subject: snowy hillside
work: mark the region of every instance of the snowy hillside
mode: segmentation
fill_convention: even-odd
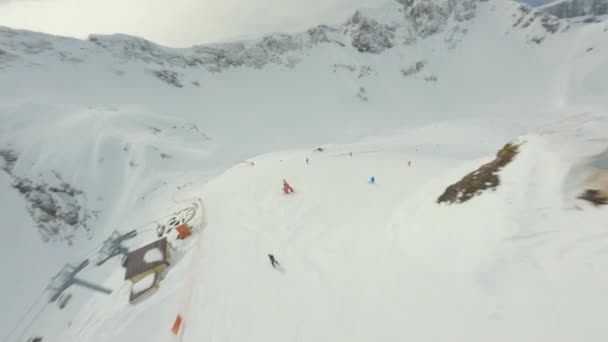
[[[383,7],[358,10],[341,26],[318,26],[298,35],[276,34],[250,41],[175,49],[126,35],[92,35],[84,41],[0,27],[0,209],[8,231],[0,246],[8,280],[3,285],[0,337],[12,342],[43,334],[45,341],[167,340],[176,313],[191,293],[182,340],[320,341],[439,340],[577,340],[585,330],[590,341],[602,341],[608,334],[601,329],[601,290],[608,284],[598,271],[604,263],[602,237],[607,209],[579,198],[588,189],[606,195],[605,136],[608,107],[608,21],[587,25],[560,20],[513,1],[444,0],[390,1]],[[200,197],[207,213],[196,212],[205,232],[195,231],[193,240],[177,241],[176,258],[156,294],[135,305],[128,305],[129,288],[118,256],[99,267],[89,264],[80,276],[114,290],[110,296],[71,286],[72,298],[65,310],[48,304],[48,282],[65,264],[97,259],[102,243],[115,231],[137,230],[138,235],[124,244],[131,250],[156,239],[156,226]],[[501,185],[464,203],[450,206],[435,203],[446,188],[491,159],[504,144],[516,138],[521,152],[500,172]],[[283,275],[270,268],[267,255],[272,252],[285,267]],[[296,195],[287,198],[279,191],[284,177],[296,188]],[[366,184],[371,175],[378,179],[375,185]],[[310,152],[321,145],[325,152]]]
[[[515,140],[522,150],[500,175],[501,185],[460,205],[438,205],[434,202],[448,184],[480,164],[485,158],[464,162],[465,157],[478,142],[471,133],[459,146],[450,146],[454,125],[446,122],[387,138],[370,140],[359,144],[329,146],[322,154],[303,151],[269,154],[255,158],[255,166],[237,165],[209,184],[190,190],[204,195],[210,221],[203,232],[200,265],[193,268],[193,260],[180,260],[167,276],[158,293],[144,303],[133,306],[126,303],[127,292],[120,273],[107,282],[121,290],[109,297],[97,294],[57,340],[109,341],[120,340],[164,341],[171,337],[170,327],[187,293],[187,278],[196,277],[183,340],[331,341],[335,340],[364,341],[400,339],[422,341],[453,340],[533,341],[537,340],[572,341],[584,335],[587,341],[602,341],[606,336],[602,314],[607,303],[603,294],[608,278],[600,270],[607,265],[604,224],[608,214],[575,197],[583,188],[572,185],[581,175],[575,170],[606,146],[607,119],[585,115],[571,118]],[[288,197],[280,192],[280,179],[286,178],[297,191]],[[280,272],[271,268],[266,255],[273,252],[284,269]],[[430,146],[417,143],[431,135],[435,144]],[[376,176],[376,185],[365,182],[370,175]],[[567,137],[573,146],[566,148],[560,144]]]
[[[590,22],[597,21],[596,16],[604,16],[608,14],[608,1],[604,0],[562,0],[549,3],[538,8],[540,11],[562,18],[572,18],[586,16],[592,16],[586,19]]]

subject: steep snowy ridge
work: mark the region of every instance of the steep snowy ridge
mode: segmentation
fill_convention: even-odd
[[[302,59],[303,52],[319,44],[337,44],[344,47],[351,46],[361,53],[380,53],[397,45],[409,44],[419,38],[423,38],[445,31],[456,31],[464,29],[458,26],[474,19],[479,6],[490,6],[486,1],[474,0],[452,1],[422,1],[410,2],[401,0],[389,2],[385,7],[357,11],[345,24],[339,27],[317,26],[300,35],[278,34],[267,36],[255,41],[200,46],[184,49],[162,47],[145,39],[120,34],[112,35],[91,35],[87,41],[79,41],[67,38],[59,39],[47,35],[3,28],[0,31],[2,50],[6,60],[11,56],[21,56],[28,60],[27,55],[51,53],[65,61],[75,63],[82,62],[85,55],[99,54],[103,49],[120,61],[139,61],[160,66],[178,68],[201,67],[211,72],[220,72],[230,67],[245,67],[261,68],[270,63],[292,67]],[[520,9],[525,9],[526,13],[532,12],[535,17],[541,14],[524,5],[520,5]],[[71,50],[73,45],[78,45],[78,54]],[[549,20],[546,15],[541,19]]]

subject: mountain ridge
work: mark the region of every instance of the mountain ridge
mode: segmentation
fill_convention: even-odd
[[[453,41],[466,33],[468,23],[475,19],[478,6],[490,6],[488,0],[445,0],[440,2],[425,0],[418,1],[394,0],[379,8],[358,10],[343,24],[338,26],[318,25],[301,33],[291,34],[279,33],[267,35],[254,40],[193,46],[189,48],[174,48],[162,46],[144,38],[121,34],[106,35],[92,34],[85,40],[55,36],[23,30],[14,30],[0,26],[0,60],[6,66],[28,55],[54,51],[54,45],[69,44],[79,45],[79,54],[72,56],[62,51],[58,52],[60,59],[74,63],[81,63],[88,53],[108,53],[121,61],[137,60],[161,66],[180,68],[201,67],[210,72],[220,72],[232,67],[262,68],[269,63],[293,68],[302,58],[301,53],[321,44],[334,44],[345,48],[349,46],[361,53],[378,54],[399,45],[411,45],[418,39],[423,39],[449,30]],[[539,18],[548,33],[555,33],[560,25],[556,19],[529,6],[512,2],[518,9],[518,17],[514,18],[514,27],[522,23],[522,28],[526,28]],[[534,37],[535,42],[541,41],[544,37]]]

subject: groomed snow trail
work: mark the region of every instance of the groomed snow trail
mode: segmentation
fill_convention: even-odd
[[[309,166],[303,162],[309,153],[270,154],[256,159],[256,167],[236,166],[207,187],[211,223],[204,241],[200,276],[194,299],[196,327],[186,333],[186,341],[254,340],[259,341],[366,341],[402,339],[420,341],[457,340],[492,341],[573,341],[584,335],[587,341],[602,341],[608,334],[603,328],[601,311],[608,305],[602,290],[608,283],[608,277],[598,271],[608,263],[608,232],[602,222],[608,221],[608,214],[570,196],[573,189],[566,188],[573,167],[585,160],[583,153],[573,158],[574,151],[584,145],[587,155],[600,151],[596,140],[607,121],[594,117],[594,126],[581,123],[577,117],[556,133],[548,130],[518,138],[522,152],[501,174],[502,183],[495,192],[490,191],[462,205],[436,205],[435,200],[445,187],[480,165],[484,160],[469,162],[451,169],[448,160],[406,153],[348,154],[348,149],[337,151],[334,158],[312,158]],[[285,178],[296,188],[296,195],[284,196],[280,191],[280,180]],[[269,266],[268,253],[274,254],[286,270],[280,273]],[[570,146],[561,146],[568,130],[580,132]],[[371,175],[376,176],[377,185],[366,183]],[[408,168],[407,161],[414,157],[414,165]]]
[[[405,153],[348,154],[348,149],[336,152],[339,156],[328,158],[310,156],[310,165],[305,164],[306,153],[274,154],[256,158],[255,167],[236,166],[207,188],[210,224],[204,240],[204,257],[201,265],[199,287],[195,292],[196,326],[186,334],[186,341],[231,339],[235,340],[296,341],[342,339],[369,341],[379,336],[399,336],[404,324],[396,314],[409,296],[397,296],[404,276],[398,271],[402,262],[392,248],[385,223],[404,194],[415,189],[434,170],[441,170],[446,164],[430,158],[416,158],[414,166],[408,167]],[[295,188],[296,194],[285,196],[281,191],[281,181],[285,177]],[[274,254],[284,268],[284,273],[271,268],[267,254]],[[366,183],[373,174],[377,180],[375,185]]]
[[[190,67],[174,64],[202,47],[177,51],[123,35],[99,36],[85,42],[0,27],[0,45],[5,54],[0,59],[0,147],[19,155],[12,176],[0,175],[1,213],[13,234],[4,241],[6,280],[2,287],[4,309],[0,314],[0,332],[21,324],[15,335],[44,335],[45,341],[169,341],[171,326],[192,283],[191,315],[185,321],[184,341],[371,341],[382,340],[605,341],[608,336],[602,327],[605,254],[605,209],[590,208],[576,199],[588,169],[586,158],[606,148],[606,125],[592,116],[580,115],[528,136],[521,157],[505,171],[502,187],[460,207],[436,206],[435,199],[446,187],[490,158],[503,143],[563,115],[584,112],[607,113],[607,23],[560,25],[558,32],[548,33],[541,16],[523,11],[519,3],[499,0],[477,2],[474,20],[438,22],[442,8],[423,0],[432,9],[427,25],[446,24],[443,32],[403,44],[405,36],[395,38],[395,46],[378,54],[361,53],[353,44],[350,24],[326,31],[328,42],[295,51],[282,34],[255,41],[279,54],[244,55],[251,62],[269,63],[260,68],[229,63],[243,58],[238,50],[210,62],[228,62],[225,68],[210,70],[210,64]],[[129,242],[130,249],[155,239],[154,227],[177,209],[170,198],[199,198],[209,205],[210,226],[205,231],[199,260],[192,251],[193,240],[184,242],[158,291],[137,305],[127,305],[128,291],[118,257],[98,268],[88,267],[81,276],[115,290],[108,297],[73,286],[71,302],[63,311],[50,304],[35,322],[18,318],[64,264],[82,262],[112,232],[144,227],[146,233]],[[78,229],[74,246],[42,243],[27,208],[32,204],[10,185],[17,177],[56,185],[55,173],[88,196],[78,205],[101,216],[86,230]],[[385,25],[404,19],[396,1],[385,7],[361,10],[358,15]],[[254,158],[255,168],[241,164],[206,184],[236,162],[264,152],[306,148]],[[173,71],[183,87],[175,87],[154,75]],[[295,196],[285,198],[280,191],[283,177],[297,189]],[[317,143],[358,142],[350,145],[325,145],[328,153],[310,154]],[[282,274],[271,268],[266,254],[273,253],[286,269]],[[421,73],[407,76],[402,71],[423,62]],[[378,180],[373,187],[366,183],[372,175]],[[62,226],[61,234],[71,233],[71,226]],[[275,57],[291,66],[274,63]]]
[[[207,224],[201,237],[200,259],[192,251],[194,239],[178,247],[177,257],[157,293],[136,306],[126,304],[127,292],[122,288],[109,298],[97,295],[59,340],[78,340],[90,342],[142,339],[152,342],[172,340],[170,328],[193,283],[189,312],[184,322],[183,341],[371,341],[400,339],[418,341],[464,340],[471,341],[570,341],[574,340],[603,341],[608,334],[603,327],[602,313],[608,302],[603,294],[608,278],[601,270],[608,264],[608,232],[605,226],[608,212],[576,199],[578,177],[593,155],[603,151],[602,132],[608,128],[605,117],[580,114],[514,140],[522,146],[517,158],[500,173],[501,185],[461,205],[438,205],[435,201],[445,188],[493,157],[465,161],[478,136],[462,140],[463,146],[454,146],[448,138],[434,146],[411,144],[434,129],[440,135],[451,126],[427,128],[400,135],[349,145],[326,145],[326,152],[294,151],[268,154],[251,159],[256,164],[239,163],[206,185],[195,184],[177,192],[179,198],[204,197]],[[282,179],[286,179],[297,191],[292,196],[281,193]],[[274,254],[284,270],[272,268],[267,254]],[[121,273],[107,283],[122,286]],[[367,183],[372,175],[377,179],[374,185]]]

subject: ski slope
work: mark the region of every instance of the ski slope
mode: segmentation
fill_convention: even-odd
[[[603,341],[608,334],[601,326],[605,228],[606,211],[578,200],[606,149],[608,24],[583,25],[562,21],[557,33],[548,33],[534,13],[524,15],[519,4],[508,1],[477,1],[473,20],[422,23],[443,28],[435,34],[410,40],[408,20],[395,30],[395,46],[376,54],[358,52],[353,46],[352,23],[327,31],[329,43],[292,47],[284,35],[268,36],[261,51],[257,41],[242,42],[250,62],[218,70],[174,63],[208,48],[172,49],[124,35],[94,36],[86,42],[0,27],[0,150],[11,150],[18,156],[10,174],[0,171],[0,210],[10,237],[0,241],[6,277],[1,290],[0,334],[18,342],[39,334],[47,341],[170,341],[170,326],[186,300],[190,304],[181,341],[303,341],[440,340]],[[139,232],[127,245],[131,250],[155,239],[155,226],[198,197],[205,203],[207,226],[194,236],[202,245],[197,259],[194,239],[177,247],[176,259],[157,292],[137,305],[127,305],[129,290],[118,256],[100,267],[87,267],[80,276],[114,290],[109,297],[71,286],[72,302],[64,310],[46,304],[48,280],[66,263],[78,264],[85,258],[95,259],[101,243],[115,230]],[[90,215],[86,227],[64,225],[46,242],[49,230],[39,229],[29,202],[12,186],[19,178],[58,188],[63,180],[82,192],[79,214]],[[515,138],[523,142],[521,155],[501,173],[501,187],[461,205],[437,205],[435,201],[445,188],[490,159],[502,145]],[[395,2],[358,12],[360,17],[391,25],[404,19]],[[156,76],[159,70],[174,72],[182,87],[173,86]],[[284,274],[271,269],[267,254],[272,253],[284,267]],[[285,197],[280,190],[284,178],[297,190],[294,196]],[[403,71],[424,60],[422,71],[405,77]],[[227,50],[226,61],[239,61],[240,55]],[[322,145],[326,152],[311,152]],[[375,175],[375,186],[366,182]]]
[[[252,159],[256,165],[238,164],[207,184],[196,184],[181,194],[203,196],[209,221],[201,234],[202,252],[197,268],[192,268],[192,260],[179,258],[155,295],[139,305],[128,305],[120,272],[107,281],[123,287],[109,298],[97,294],[56,341],[171,340],[170,327],[187,288],[185,280],[195,276],[190,313],[185,319],[182,341],[256,340],[262,341],[363,341],[401,339],[421,341],[453,340],[535,341],[539,340],[570,341],[583,338],[588,341],[602,341],[606,336],[602,313],[607,303],[603,295],[608,279],[602,271],[608,262],[605,226],[608,213],[572,196],[578,190],[571,185],[582,169],[605,145],[606,116],[576,115],[516,139],[522,151],[500,174],[501,186],[460,205],[439,205],[434,202],[447,186],[489,158],[471,160],[445,157],[440,153],[450,148],[450,140],[435,135],[436,146],[417,145],[418,137],[442,132],[442,128],[428,128],[401,135],[373,139],[357,144],[327,146],[324,152],[297,151],[270,153]],[[283,177],[297,190],[294,195],[285,195],[280,191]],[[274,254],[284,269],[272,269],[267,254]],[[456,149],[465,152],[476,140],[468,138]],[[566,136],[573,142],[569,147],[561,143]],[[376,185],[367,183],[370,176],[376,176]]]

